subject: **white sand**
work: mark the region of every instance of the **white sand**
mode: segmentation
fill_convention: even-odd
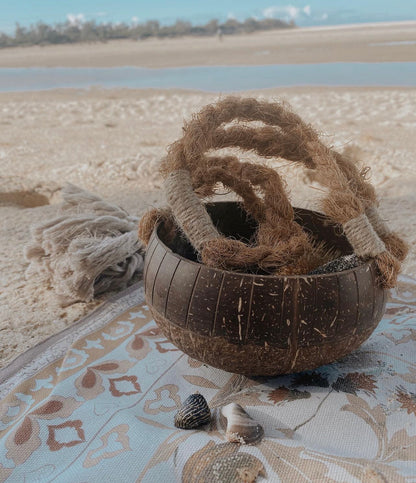
[[[70,91],[0,95],[0,156],[2,169],[0,196],[0,264],[2,268],[0,296],[0,357],[2,366],[23,351],[48,336],[62,329],[96,306],[98,302],[87,304],[80,303],[64,308],[60,307],[51,288],[39,286],[36,279],[24,280],[26,264],[22,256],[23,246],[29,241],[29,226],[57,215],[59,204],[59,188],[68,181],[94,191],[106,198],[121,205],[133,214],[141,214],[150,206],[156,206],[163,202],[157,167],[167,145],[179,136],[183,120],[206,103],[215,100],[217,96],[199,93],[163,91]],[[415,163],[416,89],[332,89],[305,88],[282,91],[276,90],[259,94],[267,98],[286,97],[300,114],[324,132],[326,141],[337,146],[356,145],[361,149],[364,162],[372,168],[372,177],[381,200],[381,211],[392,227],[402,233],[414,247],[416,239],[416,168]],[[295,204],[311,206],[310,196],[298,172],[290,170]],[[404,273],[416,276],[416,257],[413,250],[404,266]]]
[[[67,90],[51,92],[0,94],[0,362],[3,366],[23,351],[70,324],[97,306],[100,302],[60,307],[54,292],[34,279],[25,280],[26,263],[23,257],[23,248],[29,239],[29,227],[58,215],[59,190],[65,182],[75,183],[121,205],[133,214],[142,214],[148,207],[163,204],[157,165],[167,146],[180,135],[183,121],[205,104],[216,99],[215,95],[183,91]],[[361,26],[326,29],[305,29],[271,32],[226,38],[220,46],[217,39],[189,39],[110,42],[105,44],[19,48],[0,51],[0,67],[65,66],[97,66],[136,65],[155,67],[190,65],[290,63],[305,62],[415,60],[415,45],[395,43],[416,40],[415,23],[396,25]],[[322,131],[326,141],[340,147],[351,145],[359,146],[365,164],[372,167],[372,178],[380,198],[382,214],[392,227],[402,233],[413,247],[403,269],[405,274],[416,276],[416,255],[414,249],[416,238],[416,166],[415,161],[416,89],[310,88],[266,91],[254,93],[267,98],[286,97],[299,113]],[[294,204],[313,207],[318,191],[307,189],[301,171],[280,167],[289,178]],[[390,46],[370,45],[382,42],[393,42]]]

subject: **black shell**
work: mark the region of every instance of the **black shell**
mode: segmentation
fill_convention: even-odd
[[[179,428],[184,429],[193,429],[209,423],[211,419],[211,413],[205,398],[200,394],[191,394],[184,402],[176,414],[174,420],[174,425]]]

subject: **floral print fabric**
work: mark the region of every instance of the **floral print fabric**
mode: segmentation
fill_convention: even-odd
[[[2,373],[0,413],[0,481],[113,482],[157,481],[214,482],[260,481],[287,482],[416,482],[416,281],[402,276],[398,290],[391,292],[385,316],[372,336],[360,349],[336,363],[311,371],[273,378],[249,378],[215,369],[190,358],[170,344],[159,330],[143,300],[143,291],[140,286],[124,294],[78,326],[76,338],[71,330],[49,345],[44,344],[24,360],[24,365]],[[265,429],[265,438],[256,446],[241,446],[226,442],[224,422],[218,409],[231,402],[240,403]],[[182,430],[174,427],[173,418],[177,409],[190,394],[198,391],[205,396],[212,410],[212,424],[198,430]]]

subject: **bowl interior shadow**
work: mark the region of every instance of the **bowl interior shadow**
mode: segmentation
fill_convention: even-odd
[[[257,228],[257,223],[244,209],[241,203],[232,201],[226,201],[224,202],[215,202],[206,204],[206,208],[214,224],[220,233],[227,237],[241,241],[247,244],[253,243]],[[323,243],[327,249],[331,249],[342,255],[352,254],[353,250],[351,246],[343,233],[340,226],[332,222],[323,214],[303,208],[294,208],[295,220],[310,237],[315,242]],[[162,241],[175,253],[191,261],[199,263],[198,253],[197,253],[184,235],[178,231],[172,240],[167,240],[163,233],[163,229],[160,228],[158,234]],[[266,274],[257,269],[248,269],[247,273],[255,273],[260,275]]]

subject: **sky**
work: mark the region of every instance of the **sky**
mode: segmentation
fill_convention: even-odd
[[[99,22],[118,22],[139,23],[155,19],[164,24],[174,23],[178,19],[187,20],[195,24],[201,24],[214,18],[224,21],[228,18],[243,20],[249,17],[262,18],[269,17],[295,21],[298,26],[321,25],[332,25],[350,23],[408,20],[416,20],[416,0],[261,0],[211,0],[207,1],[187,0],[117,0],[0,0],[0,32],[13,33],[16,21],[25,26],[41,21],[51,24],[68,20],[74,23],[91,20]]]

